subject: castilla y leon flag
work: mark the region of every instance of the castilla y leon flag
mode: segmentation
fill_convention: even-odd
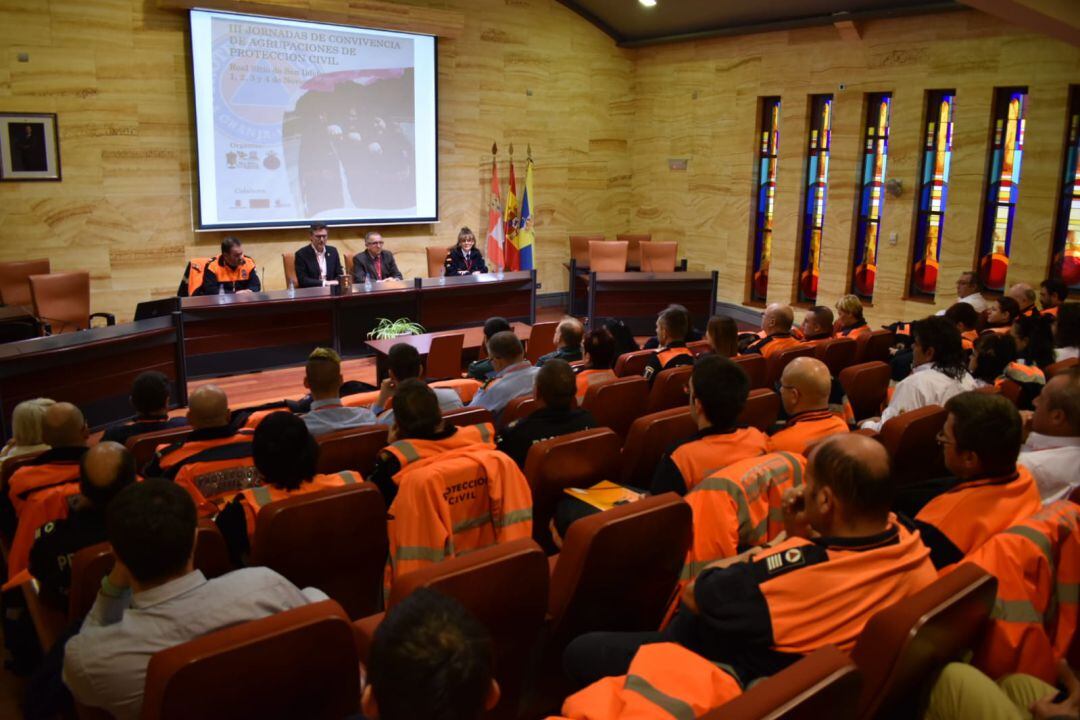
[[[505,205],[504,216],[505,250],[505,270],[519,270],[519,263],[517,237],[519,228],[518,207],[516,195],[516,182],[513,161],[513,146],[511,143],[510,149],[509,182],[508,194]]]
[[[497,166],[496,159],[497,147],[493,142],[492,151],[492,166],[491,197],[489,201],[489,225],[487,237],[487,249],[488,261],[493,268],[500,269],[505,267],[504,246],[503,213],[497,173]]]
[[[514,243],[518,253],[518,269],[523,270],[530,270],[534,268],[533,256],[535,240],[535,235],[533,227],[534,219],[533,164],[530,147],[527,160],[524,191],[522,197],[518,231]]]

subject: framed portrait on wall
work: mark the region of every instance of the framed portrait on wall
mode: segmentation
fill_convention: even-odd
[[[0,181],[29,181],[36,180],[59,181],[61,177],[57,119],[56,113],[0,113]]]

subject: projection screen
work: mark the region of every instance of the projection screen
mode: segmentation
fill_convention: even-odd
[[[227,13],[192,10],[191,21],[197,133],[199,229],[278,227],[303,225],[316,220],[337,224],[428,222],[438,220],[436,138],[436,39],[431,36]]]

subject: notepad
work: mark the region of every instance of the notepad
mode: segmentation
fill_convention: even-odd
[[[564,489],[565,493],[602,511],[610,509],[615,506],[635,502],[645,495],[609,481],[603,481],[587,489],[573,488]]]

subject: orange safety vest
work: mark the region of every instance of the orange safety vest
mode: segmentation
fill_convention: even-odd
[[[682,345],[664,348],[657,351],[657,358],[659,361],[662,369],[668,369],[670,363],[677,358],[681,356],[689,356],[692,361],[694,357],[693,352],[686,347],[684,342]]]
[[[1037,512],[1042,506],[1040,494],[1030,472],[1023,466],[1017,466],[1017,472],[1010,476],[978,479],[962,483],[933,499],[922,508],[915,519],[936,527],[965,555],[977,549],[996,534]]]
[[[254,465],[253,457],[188,463],[179,470],[173,481],[187,491],[195,502],[200,517],[211,517],[217,514],[232,497],[247,489],[263,485],[263,477]]]
[[[430,388],[451,388],[456,391],[463,405],[468,405],[480,388],[482,383],[470,378],[457,378],[429,383]],[[380,392],[376,390],[367,392],[351,394],[340,399],[345,407],[365,407],[373,405],[378,399]],[[391,397],[384,409],[392,408],[392,397]]]
[[[532,537],[532,498],[528,481],[511,458],[483,443],[470,445],[412,462],[393,477],[400,488],[388,511],[389,562],[386,569],[385,588],[388,592],[394,578],[463,553],[521,538]]]
[[[206,267],[216,258],[209,257],[207,258],[201,258],[189,261],[188,265],[185,271],[183,280],[180,287],[179,296],[193,296],[198,289],[203,285]]]
[[[449,437],[437,440],[419,439],[410,438],[396,441],[383,448],[382,452],[386,452],[395,457],[403,470],[410,464],[440,455],[446,452],[479,444],[494,450],[496,436],[493,423],[481,423],[473,425],[458,427],[456,432]],[[398,475],[394,475],[396,483]]]
[[[1057,317],[1059,309],[1059,306],[1052,306],[1042,310],[1042,314]]]
[[[212,271],[219,283],[235,283],[249,280],[256,269],[256,262],[245,254],[240,264],[234,269],[221,262],[221,256],[214,257],[200,267],[196,274],[193,262],[191,272],[189,272],[188,289],[189,295],[195,295],[198,289],[204,284],[206,271]],[[193,283],[193,275],[197,275],[197,284]]]
[[[635,655],[625,676],[605,678],[568,697],[564,702],[559,720],[681,720],[700,717],[741,694],[741,687],[736,679],[713,663],[675,643],[657,643],[642,646]]]
[[[60,460],[39,465],[25,465],[16,470],[9,479],[8,495],[17,516],[21,519],[23,507],[31,497],[52,488],[71,483],[77,484],[80,478],[80,462],[76,460]]]
[[[242,490],[239,495],[246,519],[249,540],[253,545],[257,515],[266,506],[274,502],[313,492],[355,484],[363,482],[361,473],[353,471],[344,471],[331,474],[317,474],[294,490],[286,490],[267,484]]]
[[[789,349],[803,345],[801,341],[789,335],[778,334],[776,335],[768,336],[764,339],[754,343],[746,349],[748,353],[759,353],[767,359],[774,355]]]
[[[1009,363],[1004,372],[1002,377],[995,380],[995,385],[1000,386],[1004,379],[1009,379],[1021,384],[1030,383],[1034,383],[1040,385],[1045,385],[1046,380],[1044,372],[1038,366],[1026,364],[1022,361],[1014,361]]]
[[[763,455],[771,449],[768,437],[758,429],[752,428],[738,428],[732,432],[712,434],[680,445],[669,455],[683,478],[687,491],[691,490],[707,476],[745,458]]]
[[[236,443],[250,443],[253,438],[253,430],[244,428],[234,434],[226,437],[198,440],[186,440],[169,445],[159,449],[156,453],[158,467],[167,475],[169,470],[183,461],[207,450]]]
[[[78,482],[70,482],[43,489],[33,493],[23,503],[7,560],[9,584],[22,571],[28,569],[30,552],[39,529],[47,523],[66,518],[69,512],[68,497],[79,493],[80,488]]]
[[[773,449],[797,453],[806,454],[809,446],[819,439],[833,434],[849,432],[849,425],[838,415],[827,409],[800,413],[789,420],[785,428],[773,434],[770,439]]]
[[[577,400],[579,404],[582,402],[589,388],[593,386],[613,381],[617,378],[613,370],[609,369],[587,369],[579,372],[576,377],[576,390]]]
[[[695,578],[709,564],[776,538],[783,529],[782,496],[787,489],[802,486],[806,460],[803,456],[786,452],[774,452],[763,456],[748,458],[733,464],[707,477],[684,497],[693,512],[693,536],[680,579],[683,584]]]
[[[871,328],[864,322],[861,324],[846,328],[840,328],[838,335],[846,337],[851,337],[856,339],[865,334],[868,334],[872,332]]]
[[[1057,677],[1055,663],[1067,655],[1077,629],[1077,589],[1080,585],[1080,506],[1065,500],[1052,503],[1025,520],[996,535],[966,559],[998,578],[997,594],[990,624],[972,662],[992,678],[1017,673],[1033,675],[1053,684]]]
[[[986,328],[981,332],[985,333],[990,332],[994,332],[1000,334],[1007,334],[1011,332],[1012,323],[1000,326]]]

